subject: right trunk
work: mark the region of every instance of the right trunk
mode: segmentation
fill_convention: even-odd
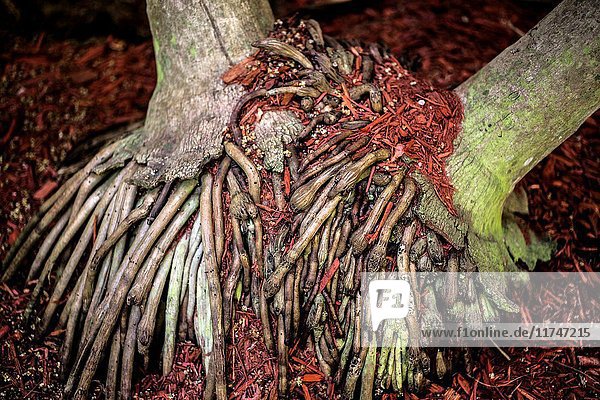
[[[455,206],[469,225],[470,232],[483,241],[502,242],[503,234],[501,220],[504,202],[521,178],[550,152],[577,130],[584,120],[600,107],[600,8],[595,0],[574,1],[567,0],[562,3],[521,39],[503,52],[476,74],[456,89],[464,104],[463,132],[455,142],[455,150],[448,160],[448,171],[455,189]],[[492,256],[486,245],[482,251],[473,250],[480,265],[497,270],[506,261]]]

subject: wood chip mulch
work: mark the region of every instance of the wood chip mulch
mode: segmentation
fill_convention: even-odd
[[[0,55],[2,65],[0,87],[0,257],[5,252],[39,204],[57,183],[59,165],[75,141],[91,133],[142,118],[154,84],[154,66],[150,42],[132,44],[112,38],[99,38],[83,43],[50,40],[41,34],[33,39],[16,38],[12,49]],[[409,61],[417,74],[444,88],[458,85],[534,25],[549,7],[545,5],[525,9],[510,2],[483,1],[468,6],[456,1],[427,0],[399,2],[385,1],[376,6],[321,21],[326,33],[386,43],[401,62]],[[523,184],[529,195],[530,225],[534,230],[546,233],[559,245],[555,257],[537,269],[552,271],[599,271],[600,180],[598,155],[600,151],[600,115],[596,114],[524,179]],[[600,394],[600,355],[597,349],[554,348],[550,349],[505,349],[510,361],[495,349],[486,349],[475,355],[473,373],[456,372],[450,381],[431,384],[421,394],[406,394],[403,398],[472,399],[565,399],[598,398]],[[16,282],[10,287],[0,286],[0,399],[50,399],[59,397],[57,354],[60,350],[61,332],[55,332],[41,340],[34,340],[28,328],[20,326],[20,316],[28,300],[28,291],[21,290],[21,283]],[[247,399],[268,397],[275,372],[265,351],[251,347],[258,322],[251,314],[240,310],[232,342],[229,377],[232,383],[231,398]],[[201,391],[200,360],[195,346],[185,343],[180,346],[174,373],[165,378],[150,374],[137,385],[139,399],[196,398]],[[290,357],[290,372],[298,384],[292,393],[299,398],[317,398],[317,393],[327,396],[327,387],[309,351],[293,348]]]

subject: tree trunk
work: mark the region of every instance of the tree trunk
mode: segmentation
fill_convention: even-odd
[[[224,86],[220,77],[229,68],[251,53],[253,42],[264,37],[273,24],[273,16],[267,0],[225,0],[216,2],[203,0],[163,1],[149,0],[147,10],[153,37],[157,72],[157,85],[148,109],[141,147],[136,153],[136,161],[147,166],[136,173],[134,181],[142,186],[149,187],[155,186],[158,182],[197,177],[205,164],[222,153],[222,144],[227,121],[236,102],[241,95],[241,88],[237,86]]]
[[[454,201],[461,215],[469,224],[470,233],[484,240],[502,241],[502,210],[505,201],[519,180],[549,153],[572,134],[600,105],[600,8],[595,0],[576,1],[566,0],[517,42],[505,50],[485,67],[455,90],[464,103],[463,133],[455,142],[455,151],[448,161],[448,171],[456,191]],[[477,249],[471,249],[480,265],[498,269],[506,260],[490,258],[489,247],[485,246],[485,254],[479,254]]]

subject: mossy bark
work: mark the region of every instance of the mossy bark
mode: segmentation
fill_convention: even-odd
[[[448,159],[448,172],[456,189],[455,204],[460,214],[459,218],[443,218],[433,201],[421,202],[419,209],[421,215],[430,215],[431,225],[440,232],[445,232],[461,247],[466,243],[474,259],[484,268],[501,269],[512,262],[503,244],[502,207],[517,182],[537,163],[571,134],[600,104],[600,58],[599,9],[592,0],[566,0],[526,35],[456,90],[465,105],[463,132],[455,143],[455,153]],[[134,177],[134,183],[150,188],[162,181],[197,177],[207,162],[221,155],[223,138],[228,118],[243,89],[237,86],[223,86],[220,77],[225,70],[252,52],[251,44],[264,36],[273,23],[273,16],[266,0],[225,0],[214,2],[203,0],[149,0],[148,13],[156,51],[158,82],[136,150],[136,161],[142,165]],[[469,239],[465,242],[460,237],[467,225]]]
[[[455,141],[455,151],[448,161],[448,170],[455,189],[455,204],[461,215],[469,223],[471,252],[480,264],[496,270],[509,262],[506,251],[491,245],[503,242],[502,211],[505,201],[519,180],[534,166],[575,131],[600,105],[600,8],[595,0],[567,0],[562,3],[521,39],[503,52],[476,74],[456,89],[464,104],[463,134]]]
[[[139,169],[134,178],[135,183],[148,187],[155,186],[158,182],[197,177],[206,163],[222,153],[223,136],[229,116],[242,92],[241,88],[235,85],[225,86],[220,77],[227,69],[240,61],[252,52],[251,43],[264,37],[273,24],[273,16],[267,0],[149,0],[147,8],[154,44],[157,73],[157,85],[149,106],[143,131],[141,147],[137,151],[136,160],[146,167]]]

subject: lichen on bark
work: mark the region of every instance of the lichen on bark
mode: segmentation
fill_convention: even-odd
[[[266,35],[273,23],[273,15],[266,0],[244,0],[238,1],[174,0],[162,1],[150,0],[147,8],[154,42],[157,71],[157,85],[148,109],[142,139],[135,160],[142,165],[133,178],[134,183],[144,187],[155,187],[159,182],[197,177],[206,163],[222,154],[222,144],[229,116],[243,91],[240,86],[222,84],[221,76],[227,69],[247,56],[252,50],[252,43]]]
[[[463,101],[465,112],[462,133],[455,142],[455,152],[448,160],[448,171],[455,189],[455,205],[470,227],[469,239],[471,250],[479,263],[493,269],[503,268],[510,259],[503,243],[502,210],[506,199],[520,179],[545,156],[572,134],[600,105],[600,10],[594,0],[574,1],[566,0],[520,40],[504,51],[485,67],[455,90]]]

